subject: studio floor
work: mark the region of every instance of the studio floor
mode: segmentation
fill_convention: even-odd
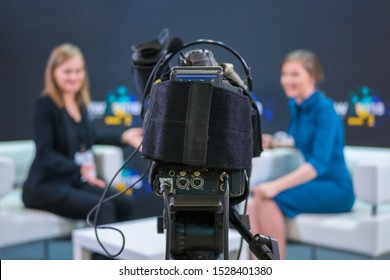
[[[66,239],[64,240],[52,240],[45,244],[44,242],[36,242],[29,244],[16,246],[0,249],[0,260],[40,260],[44,259],[57,260],[72,260],[72,245],[71,240]],[[365,256],[322,248],[316,248],[316,259],[323,260],[361,260],[370,259]],[[287,259],[292,260],[305,260],[312,259],[313,249],[311,246],[301,244],[289,243],[287,247]],[[390,254],[378,258],[381,259],[390,260]],[[48,257],[45,257],[46,253]]]

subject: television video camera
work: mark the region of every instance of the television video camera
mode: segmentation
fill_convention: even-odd
[[[261,137],[259,112],[251,96],[252,80],[249,67],[239,54],[224,43],[212,40],[198,40],[184,45],[180,39],[173,38],[166,50],[161,46],[166,45],[167,30],[158,35],[161,48],[157,48],[153,54],[150,48],[150,41],[133,47],[133,69],[136,77],[141,77],[139,59],[143,49],[159,58],[147,78],[143,77],[138,79],[138,88],[144,88],[143,96],[144,136],[142,147],[143,156],[152,161],[150,172],[150,181],[154,192],[164,198],[164,217],[159,220],[159,232],[166,228],[166,259],[229,259],[228,232],[230,223],[235,227],[249,244],[252,251],[259,259],[278,259],[277,243],[275,239],[259,235],[253,236],[242,222],[235,206],[247,199],[249,192],[249,179],[252,157],[261,155]],[[184,52],[187,48],[200,44],[210,44],[224,48],[236,56],[243,66],[247,76],[247,83],[243,82],[230,63],[218,64],[210,50],[196,49]],[[180,51],[179,65],[169,69],[168,62]]]

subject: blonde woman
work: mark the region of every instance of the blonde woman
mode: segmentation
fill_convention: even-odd
[[[91,149],[92,145],[97,144],[130,145],[137,147],[142,141],[142,128],[131,128],[122,133],[101,135],[88,124],[86,109],[90,101],[88,76],[83,55],[79,48],[71,44],[63,44],[53,49],[46,67],[44,88],[43,95],[37,99],[34,117],[34,139],[36,146],[36,155],[23,189],[23,200],[26,207],[45,210],[66,217],[76,219],[84,219],[92,208],[97,205],[106,183],[97,177]],[[132,213],[131,209],[132,201],[126,196],[120,196],[102,205],[99,224],[109,223],[131,219]]]

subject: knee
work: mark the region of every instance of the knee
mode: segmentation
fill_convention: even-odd
[[[250,208],[252,209],[260,207],[263,203],[267,203],[266,202],[271,199],[259,195],[251,197],[248,201],[248,208]]]
[[[270,207],[275,207],[273,206],[277,204],[276,203],[272,198],[268,198],[263,196],[257,196],[253,197],[248,200],[247,211],[248,215],[257,213],[260,211],[264,211],[264,210],[269,208]]]
[[[254,201],[252,200],[254,199],[250,199],[248,202],[247,206],[247,210],[246,211],[248,215],[252,215],[255,211],[256,206]]]

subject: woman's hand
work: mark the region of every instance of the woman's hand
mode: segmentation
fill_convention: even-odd
[[[94,174],[96,174],[96,166],[94,165],[88,165],[84,166],[81,166],[81,176],[88,184],[96,186],[101,188],[105,188],[106,184],[104,181],[96,177]]]
[[[266,198],[271,199],[277,195],[278,195],[280,191],[277,184],[272,181],[270,182],[268,182],[257,185],[252,191],[253,194],[255,199],[258,198]]]
[[[279,131],[274,134],[275,135],[267,134],[262,134],[262,139],[263,149],[271,149],[281,147],[294,147],[294,139],[284,131]]]
[[[134,147],[134,148],[138,148],[141,145],[143,137],[143,129],[141,128],[130,128],[123,132],[121,139],[121,142],[124,144],[130,145]]]
[[[262,143],[263,149],[272,149],[274,146],[273,136],[270,134],[262,134]]]

